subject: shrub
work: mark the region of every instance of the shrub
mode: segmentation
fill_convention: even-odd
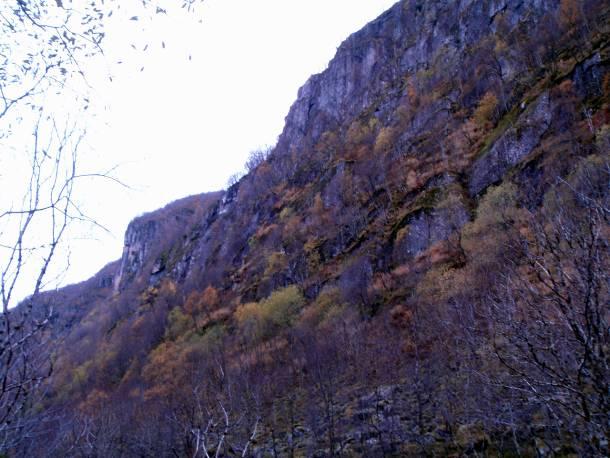
[[[474,119],[479,126],[484,127],[488,126],[489,123],[493,123],[497,114],[498,100],[496,96],[492,92],[488,91],[484,95],[479,102],[478,106],[473,115]]]
[[[281,251],[275,251],[270,254],[267,258],[267,266],[264,273],[264,277],[270,278],[277,274],[285,272],[288,267],[288,263],[286,254]]]
[[[476,211],[476,218],[471,222],[464,225],[462,232],[462,246],[468,258],[480,266],[496,262],[506,247],[508,241],[516,229],[520,220],[524,217],[522,209],[518,208],[518,191],[516,186],[508,181],[490,188],[482,198]]]
[[[395,141],[396,134],[393,128],[389,127],[385,127],[380,130],[375,142],[374,149],[375,154],[378,155],[382,154],[389,150],[393,145]]]
[[[276,334],[283,329],[292,325],[305,302],[305,300],[299,288],[295,286],[288,286],[288,287],[277,290],[271,294],[268,298],[258,302],[247,303],[240,306],[235,313],[235,317],[242,332],[247,338],[254,341],[269,338]]]
[[[192,326],[192,322],[188,315],[184,314],[180,308],[181,307],[176,307],[171,310],[168,316],[168,323],[166,329],[166,338],[170,340],[175,340],[187,332]]]
[[[332,321],[334,317],[341,315],[345,308],[346,307],[341,297],[341,292],[337,286],[330,286],[323,289],[314,302],[314,303],[305,310],[301,318],[301,323],[313,326],[322,326],[327,323]]]
[[[244,335],[248,338],[253,340],[257,340],[263,335],[264,319],[262,311],[259,303],[253,302],[247,303],[239,306],[235,313],[235,318],[242,333]]]
[[[305,301],[301,292],[297,286],[292,285],[274,292],[265,300],[261,304],[265,312],[265,314],[275,327],[285,327],[291,325],[303,306]]]

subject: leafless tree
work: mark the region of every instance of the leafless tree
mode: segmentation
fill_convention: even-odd
[[[345,444],[341,441],[339,424],[340,416],[338,411],[339,401],[339,393],[342,381],[341,377],[345,372],[340,345],[345,342],[339,342],[339,337],[334,333],[324,336],[318,335],[316,331],[304,330],[297,336],[304,363],[304,380],[311,391],[309,408],[312,420],[312,431],[321,438],[326,436],[326,444],[329,456],[337,456],[341,454]]]
[[[246,172],[251,172],[253,171],[268,158],[271,152],[271,147],[266,147],[264,148],[257,149],[250,152],[247,160],[245,166]]]
[[[76,182],[81,178],[96,176],[110,177],[107,173],[85,174],[79,170],[79,157],[86,129],[74,113],[85,113],[92,101],[86,69],[90,58],[104,56],[103,43],[108,18],[121,6],[118,0],[80,3],[69,0],[10,0],[0,3],[0,141],[3,151],[3,178],[7,177],[0,201],[0,454],[28,436],[26,430],[33,425],[23,416],[36,401],[35,393],[51,370],[48,357],[50,352],[48,326],[53,310],[42,310],[37,304],[38,294],[48,286],[55,275],[69,264],[60,245],[73,222],[83,221],[94,224],[78,207],[75,191]],[[165,1],[145,0],[138,6],[141,14],[130,19],[135,23],[166,12]],[[190,11],[202,0],[186,0],[178,6]],[[19,308],[14,307],[26,294],[30,297]],[[72,108],[62,107],[68,98]],[[23,180],[19,179],[19,172],[24,170]]]
[[[501,383],[519,393],[531,404],[538,403],[547,413],[548,421],[569,435],[582,453],[605,455],[608,451],[610,412],[610,339],[609,266],[608,240],[610,216],[609,186],[610,168],[597,158],[585,162],[568,181],[562,180],[547,196],[544,207],[521,231],[523,235],[514,246],[515,256],[507,261],[508,269],[501,292],[492,301],[492,312],[495,335],[494,348],[497,356],[510,375]]]
[[[24,196],[20,202],[0,214],[0,293],[2,308],[0,319],[0,443],[0,451],[10,446],[10,437],[23,438],[23,415],[36,399],[32,396],[50,371],[48,352],[42,351],[47,337],[45,330],[53,310],[42,310],[36,303],[40,292],[48,283],[61,242],[71,221],[87,219],[74,202],[73,194],[75,183],[78,178],[77,157],[83,133],[72,124],[61,126],[43,119],[41,114],[37,120],[32,137],[30,173]],[[30,294],[20,308],[13,307],[23,293]]]
[[[250,448],[260,431],[261,416],[259,402],[255,392],[245,379],[241,371],[228,367],[224,350],[220,347],[211,351],[197,364],[197,368],[192,377],[192,382],[185,392],[185,396],[177,402],[168,413],[168,420],[182,432],[183,440],[182,448],[186,456],[212,458],[228,456],[243,457],[249,456]]]

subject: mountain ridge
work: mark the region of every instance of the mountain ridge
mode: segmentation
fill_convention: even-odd
[[[556,253],[561,262],[545,272],[562,272],[563,263],[588,260],[575,244],[552,244],[555,226],[578,241],[584,235],[569,221],[587,221],[597,229],[607,223],[595,216],[608,197],[603,187],[609,145],[608,4],[587,2],[587,8],[574,8],[569,0],[427,2],[403,0],[342,43],[326,70],[306,81],[290,111],[275,149],[252,164],[249,173],[225,191],[188,197],[132,221],[126,231],[123,255],[90,280],[45,297],[43,306],[54,306],[52,333],[63,342],[54,352],[55,369],[43,405],[61,411],[69,422],[50,421],[51,456],[77,449],[83,456],[107,453],[111,456],[201,456],[202,444],[227,456],[414,456],[429,454],[571,453],[603,455],[603,402],[594,393],[603,377],[571,378],[581,355],[577,346],[564,348],[568,390],[537,397],[527,390],[541,379],[540,391],[558,381],[535,362],[540,353],[554,364],[556,355],[534,352],[530,366],[514,366],[522,332],[543,349],[545,335],[569,345],[575,338],[558,328],[531,328],[543,320],[504,322],[514,304],[561,302],[563,292],[583,289],[562,277],[554,286],[560,297],[550,298],[535,280],[544,281],[545,252]],[[598,238],[589,245],[600,251],[588,267],[603,278],[605,245]],[[584,404],[595,413],[582,421],[561,410],[566,404],[580,413]],[[76,432],[94,427],[98,433],[90,444]],[[603,299],[606,289],[583,278],[582,282]],[[44,455],[35,443],[16,454]],[[521,287],[503,288],[507,280]]]

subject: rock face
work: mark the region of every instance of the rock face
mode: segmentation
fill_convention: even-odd
[[[496,27],[496,20],[500,12],[508,24],[515,26],[525,13],[543,16],[548,10],[556,7],[558,0],[537,0],[525,3],[515,0],[475,1],[411,1],[400,1],[381,16],[347,39],[341,46],[325,71],[310,78],[299,91],[297,101],[293,104],[287,117],[285,127],[278,144],[279,149],[301,149],[316,141],[325,130],[342,125],[372,106],[381,113],[390,107],[375,105],[381,96],[390,104],[397,103],[397,97],[386,97],[389,91],[398,96],[403,77],[429,68],[436,57],[442,59],[447,70],[460,65],[467,49]],[[510,78],[519,68],[505,61],[500,63],[503,77]]]
[[[469,191],[473,196],[478,194],[488,186],[500,180],[508,170],[522,160],[538,146],[542,137],[548,128],[551,120],[553,110],[549,100],[549,95],[545,92],[529,107],[520,115],[514,125],[506,130],[483,156],[475,162],[470,180]]]
[[[141,223],[137,220],[133,220],[129,225],[125,234],[124,248],[120,263],[120,267],[114,281],[115,292],[119,291],[121,286],[127,279],[132,278],[142,269],[152,244],[154,243],[155,237],[159,224],[156,220],[152,220]]]
[[[421,211],[414,216],[407,226],[407,233],[402,244],[407,255],[411,257],[416,255],[426,250],[433,244],[440,241],[445,240],[457,229],[463,226],[469,219],[468,215],[464,208],[461,206],[456,208],[446,209],[435,209],[430,212]]]
[[[370,242],[387,248],[366,249],[383,258],[389,245],[395,259],[409,260],[462,227],[472,216],[468,208],[490,185],[500,182],[511,169],[529,157],[538,148],[553,123],[557,123],[557,103],[547,89],[524,101],[522,90],[514,97],[515,79],[530,71],[515,51],[496,53],[497,30],[512,30],[524,24],[536,24],[548,13],[556,16],[559,0],[425,1],[403,0],[343,42],[326,70],[310,78],[302,87],[286,118],[286,124],[270,159],[224,193],[188,198],[133,221],[127,228],[123,253],[112,285],[116,294],[142,275],[142,285],[157,285],[165,276],[180,282],[217,284],[226,289],[241,289],[249,280],[256,284],[262,270],[258,242],[267,241],[266,251],[277,251],[291,258],[281,279],[307,278],[311,253],[305,253],[303,240],[290,246],[273,247],[273,237],[259,234],[265,226],[272,229],[278,225],[283,196],[268,190],[313,185],[320,194],[325,210],[337,209],[333,221],[315,246],[321,262],[327,263]],[[456,147],[461,120],[455,120],[457,108],[472,112],[484,93],[491,90],[498,92],[506,108],[503,121],[483,136],[487,146],[471,157]],[[373,143],[381,128],[393,129],[391,149],[376,165],[375,149],[365,158],[334,157],[338,148],[334,146],[326,164],[312,155],[327,132],[341,139],[345,157],[351,153],[347,137],[352,123],[364,120],[372,126],[368,142]],[[607,53],[602,49],[583,57],[573,69],[575,91],[582,96],[601,96],[603,76],[607,70]],[[404,212],[431,187],[441,187],[455,182],[452,192],[460,203],[451,208],[435,206]],[[356,205],[349,197],[368,185],[369,201],[360,199]],[[366,228],[377,224],[397,228],[375,232]],[[389,174],[399,175],[391,190]],[[391,240],[372,241],[388,232]],[[406,111],[411,114],[408,122],[399,121]],[[388,194],[392,208],[378,209],[388,205],[383,196]],[[298,179],[298,172],[308,170],[304,178]],[[252,294],[268,292],[269,285]],[[311,203],[313,194],[302,199]],[[398,241],[397,229],[403,229]],[[379,262],[381,268],[392,267]]]
[[[472,94],[459,94],[454,90],[416,106],[404,96],[406,80],[425,91],[424,80],[435,80],[433,74],[458,75],[481,41],[501,26],[515,28],[526,18],[533,23],[557,7],[558,0],[535,0],[526,4],[516,0],[429,2],[403,0],[342,43],[325,71],[310,78],[299,90],[298,97],[287,115],[284,129],[271,156],[271,165],[275,160],[297,157],[297,164],[288,165],[293,171],[309,162],[311,151],[324,133],[333,132],[344,136],[353,121],[367,116],[382,126],[394,124],[398,106],[413,112],[410,122],[397,133],[393,147],[398,154],[424,160],[428,156],[453,155],[452,145],[442,146],[447,152],[438,151],[443,129],[447,129],[458,98],[473,104],[490,83],[486,83]],[[131,223],[126,232],[124,250],[114,286],[116,292],[143,271],[150,276],[148,284],[155,284],[166,275],[177,280],[196,280],[203,275],[230,281],[223,264],[242,263],[249,252],[248,243],[262,221],[272,218],[273,211],[261,202],[239,201],[239,194],[265,192],[265,185],[254,172],[232,188],[203,213],[194,218],[184,206],[181,216],[141,218]],[[523,160],[539,145],[553,118],[554,103],[547,91],[523,106],[517,103],[511,114],[514,118],[506,127],[499,126],[496,138],[491,139],[486,150],[468,168],[465,187],[471,199],[477,197],[489,186],[500,181],[509,170]],[[408,236],[402,240],[402,250],[412,257],[447,237],[469,219],[468,211],[463,208],[450,212],[445,209],[432,209],[414,214],[408,222]],[[598,52],[575,69],[578,91],[590,93],[603,74],[604,58]],[[366,225],[366,218],[349,223],[350,228],[323,244],[323,258],[334,258],[354,242],[357,235]],[[341,162],[323,173],[335,173],[321,193],[326,206],[334,207],[344,199],[344,186],[345,164]],[[509,91],[511,78],[526,70],[520,58],[511,59],[510,54],[494,60],[496,76],[505,81],[505,90]],[[173,230],[183,238],[172,248],[159,249],[158,242]],[[422,184],[429,170],[412,170]],[[236,223],[244,213],[250,215],[247,223]],[[281,179],[290,179],[293,172],[283,172]],[[182,231],[173,227],[179,219]]]
[[[189,197],[172,203],[164,208],[137,218],[130,223],[125,234],[123,253],[119,264],[119,268],[113,280],[114,292],[118,293],[139,275],[148,276],[148,283],[154,284],[166,273],[170,254],[178,249],[184,248],[189,234],[199,224],[217,213],[216,206],[220,193],[212,193]],[[173,267],[180,269],[180,265]]]
[[[265,167],[284,160],[297,162],[284,167],[281,177],[269,180],[273,184],[292,179],[297,169],[310,167],[311,153],[325,132],[345,136],[353,121],[366,118],[382,126],[394,126],[399,109],[412,112],[410,123],[401,126],[393,140],[395,154],[431,164],[403,171],[412,174],[418,190],[426,189],[426,180],[434,176],[432,162],[441,160],[467,163],[453,174],[464,174],[463,185],[470,198],[476,198],[489,186],[502,180],[506,173],[530,155],[540,144],[554,118],[555,103],[547,90],[527,103],[505,97],[505,104],[513,103],[509,122],[498,126],[489,136],[488,145],[473,161],[456,155],[448,129],[457,103],[469,103],[474,107],[482,92],[494,85],[487,80],[499,78],[506,94],[510,93],[513,78],[527,71],[522,59],[508,52],[493,59],[482,53],[483,68],[493,67],[493,77],[485,75],[480,89],[444,90],[440,75],[463,80],[470,70],[463,70],[464,65],[481,64],[473,60],[482,42],[502,27],[514,29],[524,22],[533,23],[557,8],[558,0],[535,0],[526,3],[518,0],[464,1],[429,1],[403,0],[343,42],[326,70],[310,78],[301,88],[287,116],[284,129]],[[149,277],[146,284],[157,284],[165,275],[178,281],[199,281],[203,277],[235,287],[231,265],[245,263],[251,249],[250,243],[261,223],[272,224],[274,203],[241,198],[240,194],[265,193],[270,184],[264,183],[257,173],[252,173],[215,200],[204,212],[197,212],[192,200],[135,220],[128,226],[120,267],[114,279],[114,291],[118,292],[141,273]],[[401,239],[398,258],[413,257],[437,242],[445,240],[470,218],[464,202],[459,209],[433,208],[413,213],[405,223],[407,236]],[[598,51],[576,66],[574,72],[576,90],[583,94],[599,93],[607,59]],[[319,169],[325,175],[309,177],[330,184],[322,186],[321,195],[326,207],[338,207],[345,199],[345,176],[353,173],[343,161],[328,169]],[[321,242],[322,258],[328,260],[339,255],[353,243],[370,220],[355,217],[332,239]],[[407,79],[416,92],[434,90],[444,95],[427,98],[426,104],[416,103],[405,96]],[[248,222],[239,220],[247,214]],[[469,78],[480,78],[473,73]]]

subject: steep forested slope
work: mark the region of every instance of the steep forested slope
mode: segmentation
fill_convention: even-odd
[[[440,454],[602,455],[608,451],[608,160],[609,144],[608,2],[568,0],[427,1],[405,0],[346,40],[323,73],[313,76],[300,90],[277,145],[267,156],[252,159],[248,175],[222,193],[192,197],[132,221],[126,233],[123,257],[93,280],[45,297],[44,303],[55,303],[53,369],[45,400],[32,414],[45,431],[14,453],[61,456],[394,456]]]

